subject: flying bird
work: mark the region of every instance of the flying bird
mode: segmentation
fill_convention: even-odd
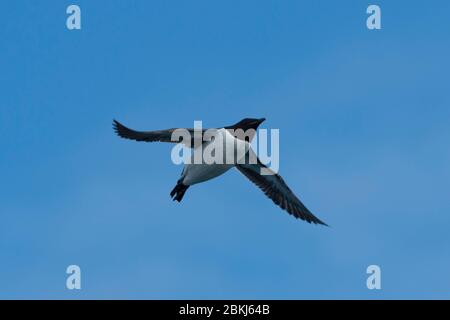
[[[232,151],[238,149],[245,154],[247,160],[253,155],[257,161],[249,161],[229,163],[195,163],[185,164],[180,178],[170,194],[173,199],[180,202],[190,186],[218,177],[234,167],[238,170],[259,188],[277,205],[292,215],[309,223],[327,225],[311,213],[291,190],[280,176],[262,163],[256,156],[249,145],[258,127],[265,119],[246,118],[233,125],[215,129],[210,129],[227,141],[223,148],[230,147],[230,142]],[[177,128],[153,131],[137,131],[129,128],[113,119],[113,130],[122,138],[138,141],[153,142],[182,143],[193,149],[215,143],[216,139],[204,141],[203,137],[208,129],[199,129]],[[188,141],[174,139],[173,135],[179,129],[190,134]],[[242,132],[250,132],[250,135],[242,135]],[[266,174],[260,174],[265,170]]]

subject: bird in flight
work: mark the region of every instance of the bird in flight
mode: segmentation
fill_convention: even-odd
[[[296,218],[301,219],[309,223],[327,225],[311,213],[291,190],[280,176],[262,163],[253,152],[250,143],[253,138],[258,127],[265,119],[246,118],[233,125],[215,129],[194,129],[176,128],[152,131],[137,131],[129,128],[113,119],[113,128],[117,135],[123,138],[142,142],[157,142],[180,143],[195,150],[200,147],[206,147],[211,144],[227,142],[220,146],[239,154],[239,149],[248,160],[252,155],[256,161],[235,161],[231,163],[189,163],[185,164],[180,178],[170,194],[173,199],[180,202],[190,186],[218,177],[234,167],[238,170],[259,188],[277,205]],[[179,129],[188,133],[190,138],[182,140],[173,136]],[[210,139],[205,141],[204,136],[208,130],[213,130],[217,136],[224,139]],[[247,135],[242,135],[242,133],[251,132]]]

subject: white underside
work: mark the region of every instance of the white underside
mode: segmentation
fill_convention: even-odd
[[[183,178],[183,184],[187,185],[191,185],[210,180],[223,174],[236,165],[234,163],[218,164],[214,163],[210,164],[201,163],[203,164],[186,164],[184,168],[182,176]],[[222,148],[222,152],[225,160],[228,156],[228,159],[233,158],[231,152],[235,155],[243,155],[250,146],[247,142],[237,139],[230,134],[226,129],[219,129],[216,134],[221,135],[222,140],[218,139],[214,139],[214,141],[206,142],[202,145],[203,150],[209,147]],[[225,143],[220,145],[219,143]],[[214,143],[214,146],[210,145]]]

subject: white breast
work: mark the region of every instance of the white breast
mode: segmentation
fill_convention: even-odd
[[[213,148],[218,152],[219,148],[222,152],[222,158],[219,164],[215,163],[209,164],[204,163],[198,164],[186,164],[183,171],[183,183],[186,185],[192,185],[209,180],[221,175],[233,167],[237,158],[241,158],[245,155],[245,151],[248,150],[249,145],[247,142],[237,139],[225,129],[221,129],[216,132],[217,136],[213,141],[205,142],[202,146],[202,151],[205,153]],[[228,160],[231,160],[231,164]]]
[[[185,166],[183,173],[184,178],[183,179],[183,184],[187,185],[191,185],[206,181],[214,178],[221,175],[233,167],[233,165],[226,165],[210,164],[212,165],[204,164],[189,164]]]

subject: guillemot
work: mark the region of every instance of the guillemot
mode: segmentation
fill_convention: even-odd
[[[186,146],[195,150],[202,147],[215,147],[233,151],[233,154],[241,152],[247,161],[234,158],[234,162],[212,163],[193,163],[185,164],[180,178],[170,194],[173,199],[180,202],[190,186],[218,177],[234,167],[258,187],[277,205],[295,217],[310,223],[328,225],[311,213],[291,190],[280,176],[261,162],[255,154],[250,145],[255,133],[259,126],[265,119],[246,118],[233,125],[215,129],[195,129],[179,128],[151,131],[137,131],[129,128],[113,119],[113,128],[120,137],[137,141],[156,142],[182,143]],[[181,131],[188,133],[189,139],[181,140],[175,133]],[[212,130],[214,134],[215,139],[204,140],[204,135]],[[257,161],[249,161],[250,157]]]

